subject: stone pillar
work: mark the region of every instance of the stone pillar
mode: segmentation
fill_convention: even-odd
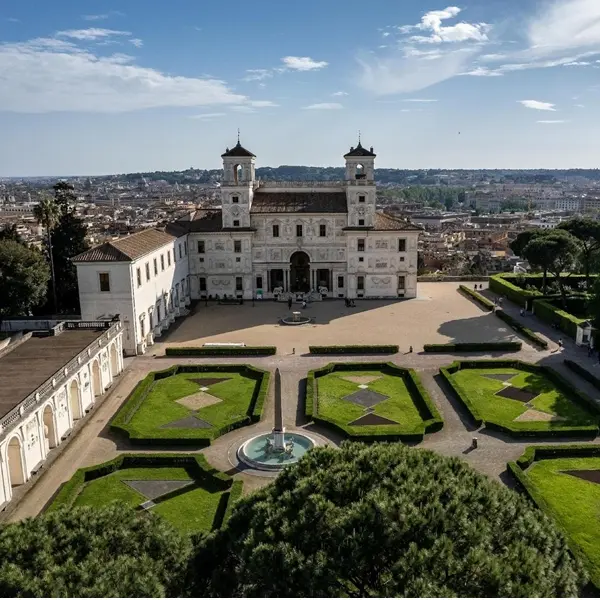
[[[271,292],[271,280],[270,282],[271,276],[271,272],[268,268],[266,271],[266,290],[267,292]]]

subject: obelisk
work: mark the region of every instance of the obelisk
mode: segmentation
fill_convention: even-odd
[[[273,439],[273,446],[274,450],[282,451],[285,450],[285,442],[284,437],[285,429],[283,426],[281,389],[281,376],[278,367],[275,372],[275,384],[274,391],[275,395],[274,402],[274,427],[272,431]]]

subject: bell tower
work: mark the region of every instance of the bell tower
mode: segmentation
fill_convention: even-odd
[[[349,152],[344,155],[346,166],[345,178],[348,209],[348,227],[373,227],[376,207],[376,188],[374,178],[374,163],[376,156],[371,146],[370,150],[362,147],[359,133],[358,146],[350,148]]]
[[[250,212],[255,182],[255,155],[241,145],[238,132],[238,140],[235,147],[228,149],[221,155],[223,162],[223,175],[221,187],[221,197],[223,221],[223,228],[250,227]]]

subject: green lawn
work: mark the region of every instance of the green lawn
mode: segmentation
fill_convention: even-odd
[[[255,388],[260,385],[260,381],[234,372],[196,372],[194,373],[181,373],[155,381],[151,390],[131,419],[128,426],[135,430],[138,437],[204,437],[214,438],[217,429],[243,419],[247,414]],[[227,380],[209,386],[209,394],[224,401],[195,411],[175,402],[179,399],[198,392],[200,386],[192,380],[207,378],[227,378]],[[211,429],[194,428],[186,429],[161,427],[193,414],[213,425]]]
[[[360,389],[357,384],[344,380],[343,377],[352,376],[377,376],[382,378],[367,384],[370,390],[389,396],[389,398],[374,406],[374,414],[396,421],[407,431],[418,429],[423,421],[404,382],[402,377],[384,374],[380,371],[336,371],[317,378],[318,402],[318,414],[321,418],[330,420],[344,425],[349,433],[360,434],[363,427],[347,425],[366,414],[363,407],[352,402],[342,399]],[[378,425],[383,429],[395,426],[391,425]]]
[[[567,470],[600,470],[600,458],[588,458],[561,458],[536,461],[526,472],[528,477],[539,493],[548,504],[560,524],[569,534],[573,542],[579,546],[589,561],[588,568],[594,582],[600,582],[600,485],[560,472]]]
[[[544,428],[551,429],[576,426],[593,425],[599,421],[597,416],[561,392],[547,379],[541,375],[509,368],[462,369],[451,375],[452,379],[459,385],[462,391],[484,421],[508,425],[513,429],[522,430]],[[531,401],[531,408],[540,411],[563,418],[564,420],[550,422],[544,421],[515,421],[515,419],[530,408],[523,402],[495,395],[505,387],[502,382],[485,376],[493,374],[511,374],[515,375],[506,382],[514,387],[540,394]]]
[[[123,502],[132,507],[136,507],[148,499],[134,490],[122,480],[182,480],[195,479],[185,468],[169,467],[154,467],[152,468],[131,468],[118,470],[102,477],[87,482],[76,498],[74,506],[102,506],[114,501]],[[204,485],[158,504],[150,509],[165,518],[180,530],[187,532],[210,531],[223,491],[208,479]]]

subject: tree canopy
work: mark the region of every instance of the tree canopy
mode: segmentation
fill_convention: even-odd
[[[557,228],[568,232],[579,240],[579,256],[586,278],[586,282],[589,290],[589,277],[594,259],[596,258],[600,250],[600,222],[594,220],[589,218],[577,217],[560,224]]]
[[[50,276],[50,270],[42,254],[38,251],[13,240],[0,240],[0,315],[4,316],[27,315],[35,306],[44,301]]]
[[[150,513],[141,514],[115,503],[103,508],[75,507],[44,514],[36,518],[0,526],[0,596],[7,597],[167,597],[180,594],[191,547],[189,538],[179,533],[163,519]]]
[[[400,444],[371,444],[345,443],[340,449],[318,448],[307,455],[294,467],[283,472],[271,485],[238,502],[226,527],[199,540],[190,571],[191,595],[274,597],[456,596],[479,597],[516,596],[575,596],[584,582],[581,564],[568,551],[565,539],[551,520],[516,493],[486,478],[457,458],[446,458],[425,450],[414,450]]]

